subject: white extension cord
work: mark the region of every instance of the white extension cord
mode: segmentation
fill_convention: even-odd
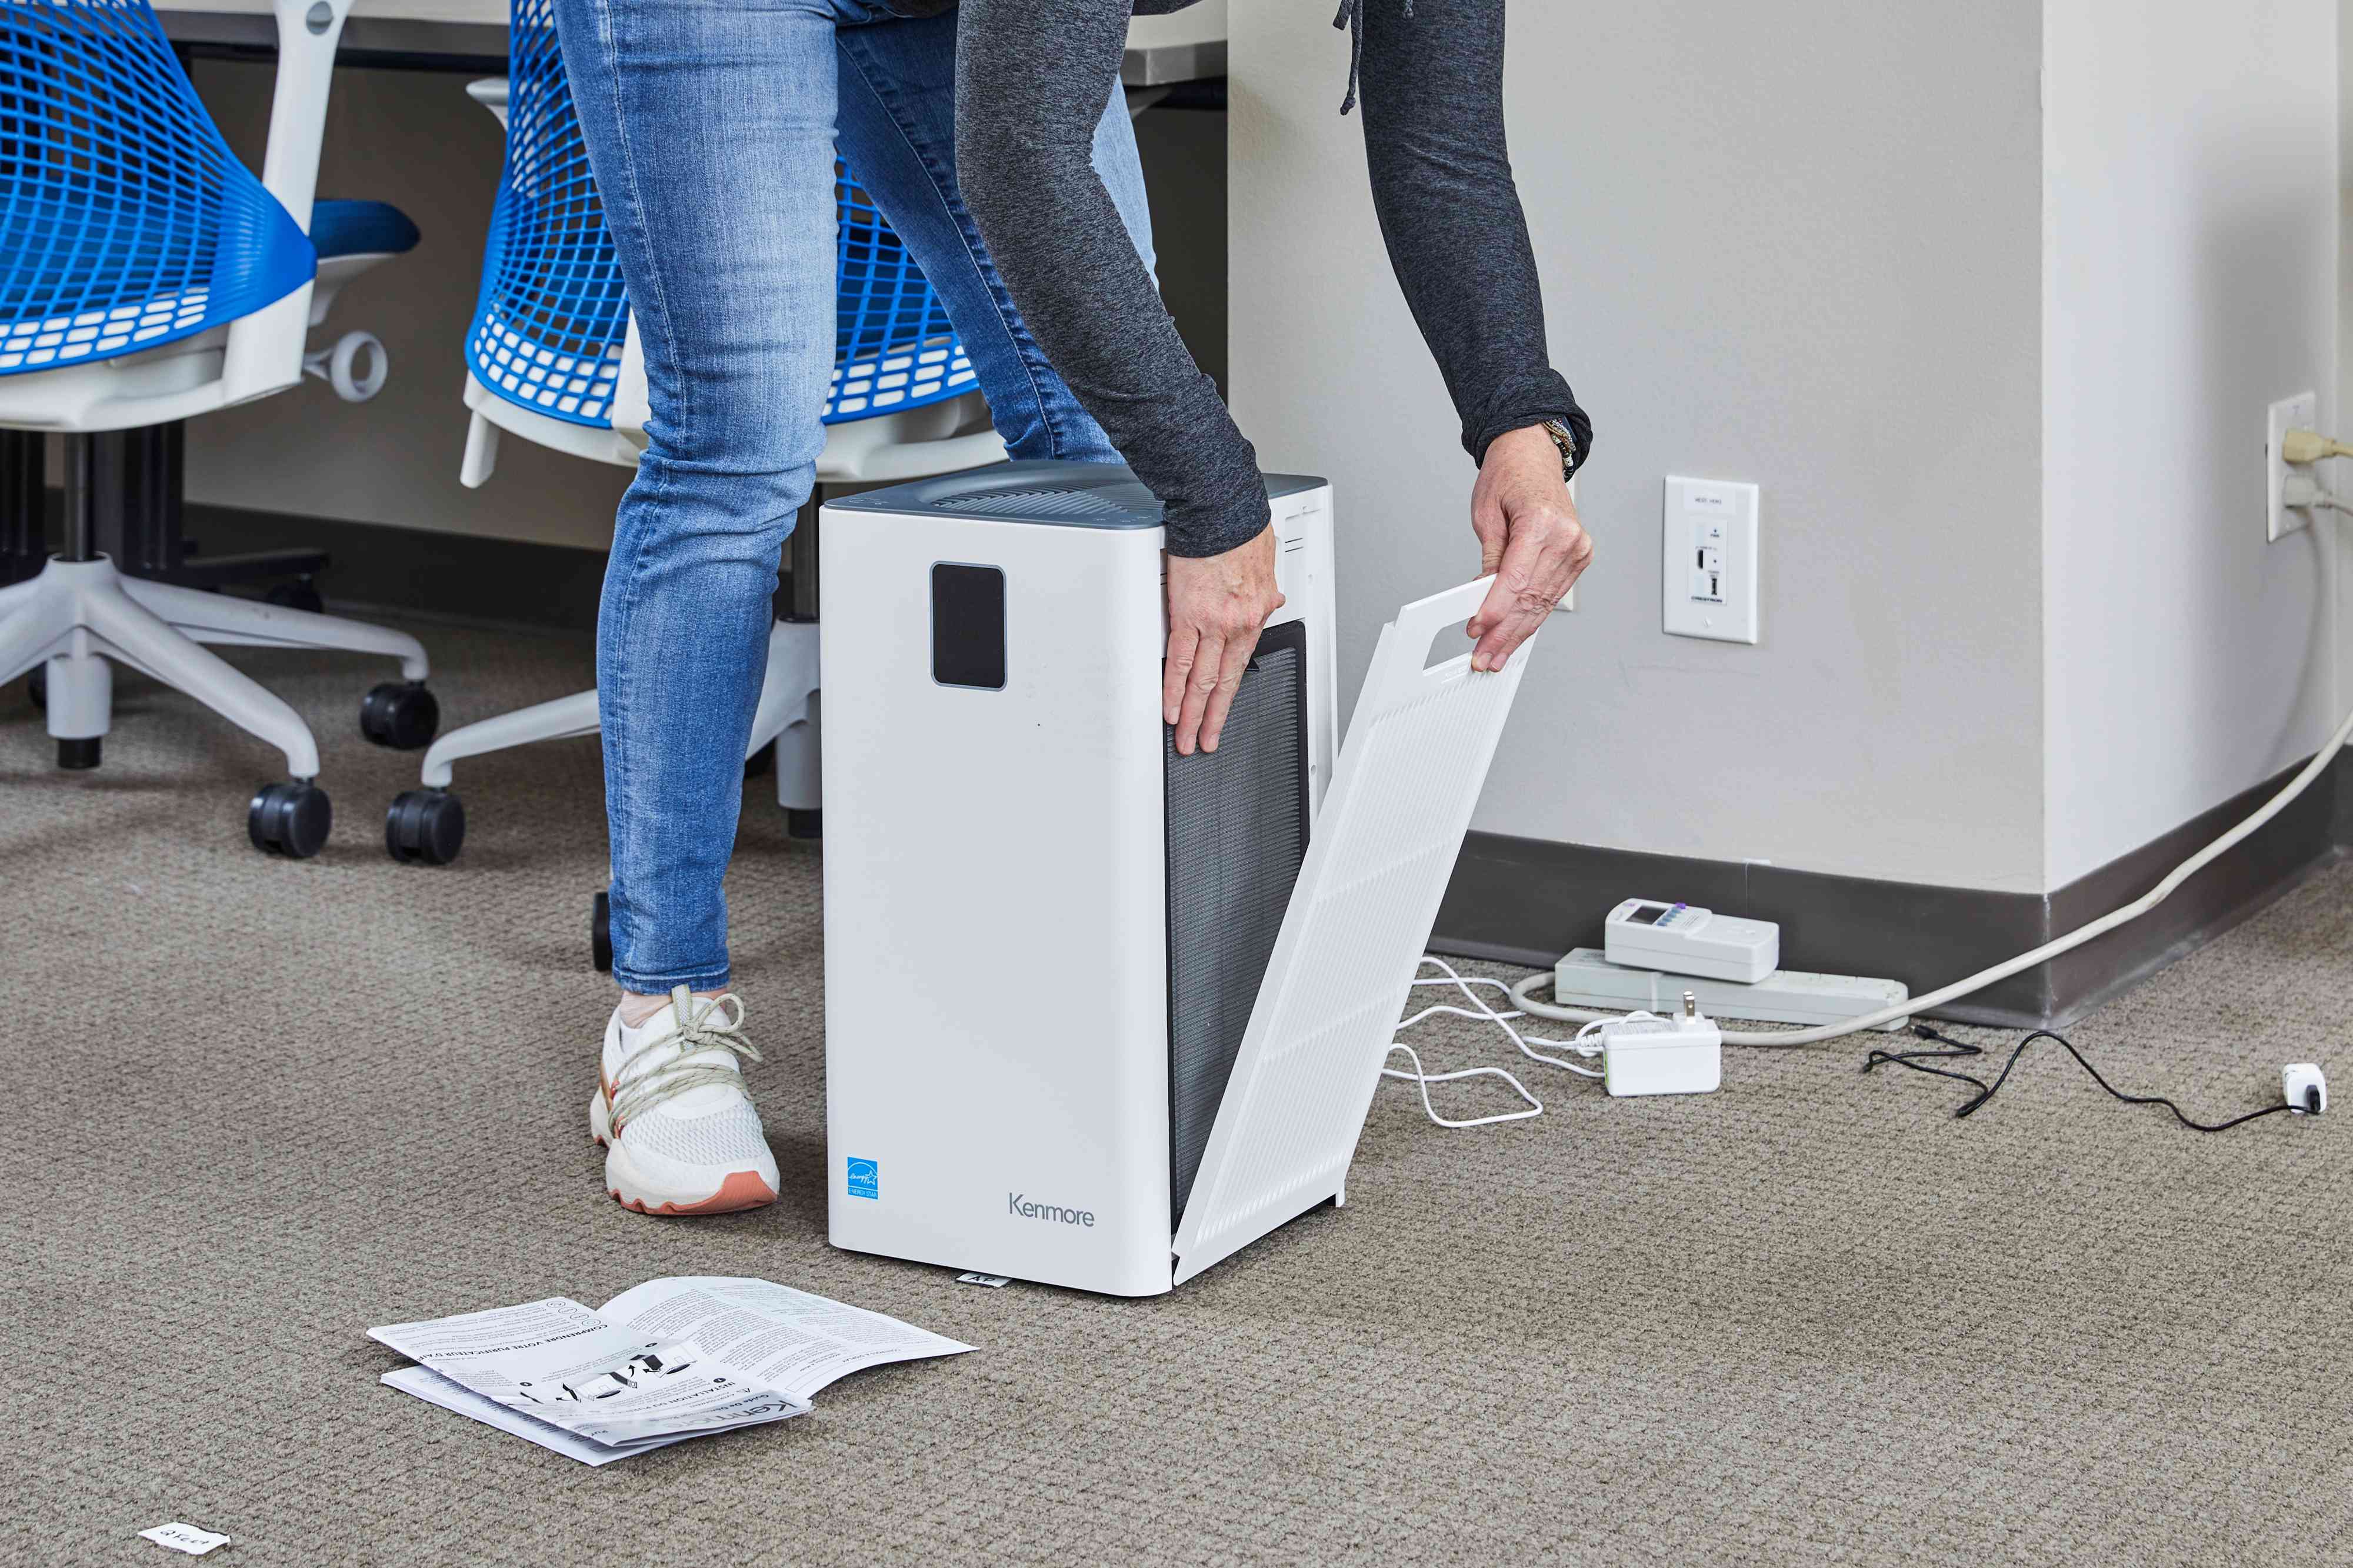
[[[1383,1067],[1382,1076],[1417,1083],[1428,1118],[1441,1128],[1461,1129],[1542,1116],[1544,1105],[1512,1072],[1497,1067],[1479,1067],[1436,1074],[1426,1071],[1417,1051],[1400,1041],[1393,1041],[1389,1050],[1405,1054],[1413,1064],[1411,1072]],[[1509,991],[1504,982],[1482,977],[1463,977],[1444,960],[1426,954],[1421,962],[1443,971],[1443,978],[1416,978],[1412,987],[1452,985],[1471,1003],[1471,1009],[1448,1004],[1436,1004],[1399,1022],[1395,1032],[1400,1033],[1435,1016],[1451,1016],[1493,1022],[1528,1059],[1589,1078],[1601,1079],[1601,1071],[1533,1049],[1539,1045],[1567,1050],[1588,1058],[1601,1054],[1601,1047],[1585,1043],[1599,1024],[1588,1024],[1574,1040],[1564,1041],[1525,1037],[1509,1021],[1524,1016],[1520,1011],[1498,1013],[1472,989],[1476,984]],[[1430,1097],[1430,1084],[1457,1081],[1476,1077],[1500,1077],[1525,1101],[1525,1109],[1478,1118],[1455,1120],[1439,1115]]]
[[[1872,1014],[1814,1028],[1763,1033],[1725,1032],[1721,1038],[1725,1046],[1793,1048],[1830,1042],[1942,1005],[2081,946],[2146,914],[2162,903],[2200,870],[2267,824],[2306,792],[2353,737],[2353,714],[2348,714],[2332,737],[2296,775],[2258,810],[2178,866],[2148,893],[2055,941],[1939,989]],[[1552,982],[1550,972],[1539,972],[1507,988],[1514,1006],[1528,1016],[1581,1023],[1610,1019],[1614,1015],[1534,1001],[1529,993]]]

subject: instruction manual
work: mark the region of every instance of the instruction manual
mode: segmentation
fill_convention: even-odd
[[[966,1352],[975,1348],[884,1316],[763,1279],[685,1276],[635,1286],[595,1310],[561,1296],[514,1306],[370,1330],[369,1336],[420,1363],[385,1374],[382,1383],[587,1463],[600,1464],[690,1438],[806,1415],[816,1394],[841,1376],[873,1365]]]

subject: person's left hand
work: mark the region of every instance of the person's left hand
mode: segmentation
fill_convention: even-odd
[[[1540,425],[1498,436],[1490,443],[1472,497],[1472,525],[1482,549],[1482,574],[1493,574],[1496,582],[1466,628],[1474,641],[1472,668],[1498,671],[1567,594],[1592,559],[1593,544],[1579,522],[1563,475],[1560,450]]]
[[[1168,634],[1164,668],[1164,720],[1175,729],[1174,743],[1178,755],[1192,755],[1197,742],[1202,751],[1216,752],[1225,722],[1266,620],[1286,603],[1277,585],[1275,533],[1271,522],[1250,542],[1219,555],[1202,558],[1166,557],[1166,597]]]

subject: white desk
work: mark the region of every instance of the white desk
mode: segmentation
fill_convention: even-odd
[[[507,0],[356,0],[341,39],[343,49],[354,56],[424,65],[444,60],[453,68],[483,68],[506,56]],[[1202,0],[1201,4],[1172,16],[1135,18],[1122,69],[1123,81],[1131,87],[1153,87],[1223,77],[1226,69],[1226,0]],[[151,0],[169,36],[183,43],[265,48],[274,47],[276,37],[269,0]]]

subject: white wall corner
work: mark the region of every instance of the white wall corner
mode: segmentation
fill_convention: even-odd
[[[2215,6],[2194,0],[2053,0],[2044,6],[2043,226],[2044,883],[2054,889],[2143,845],[2310,753],[2333,726],[2346,679],[2335,542],[2315,529],[2268,543],[2264,531],[2263,425],[2268,404],[2309,390],[2337,405],[2341,241],[2337,0],[2273,0],[2261,6]]]

